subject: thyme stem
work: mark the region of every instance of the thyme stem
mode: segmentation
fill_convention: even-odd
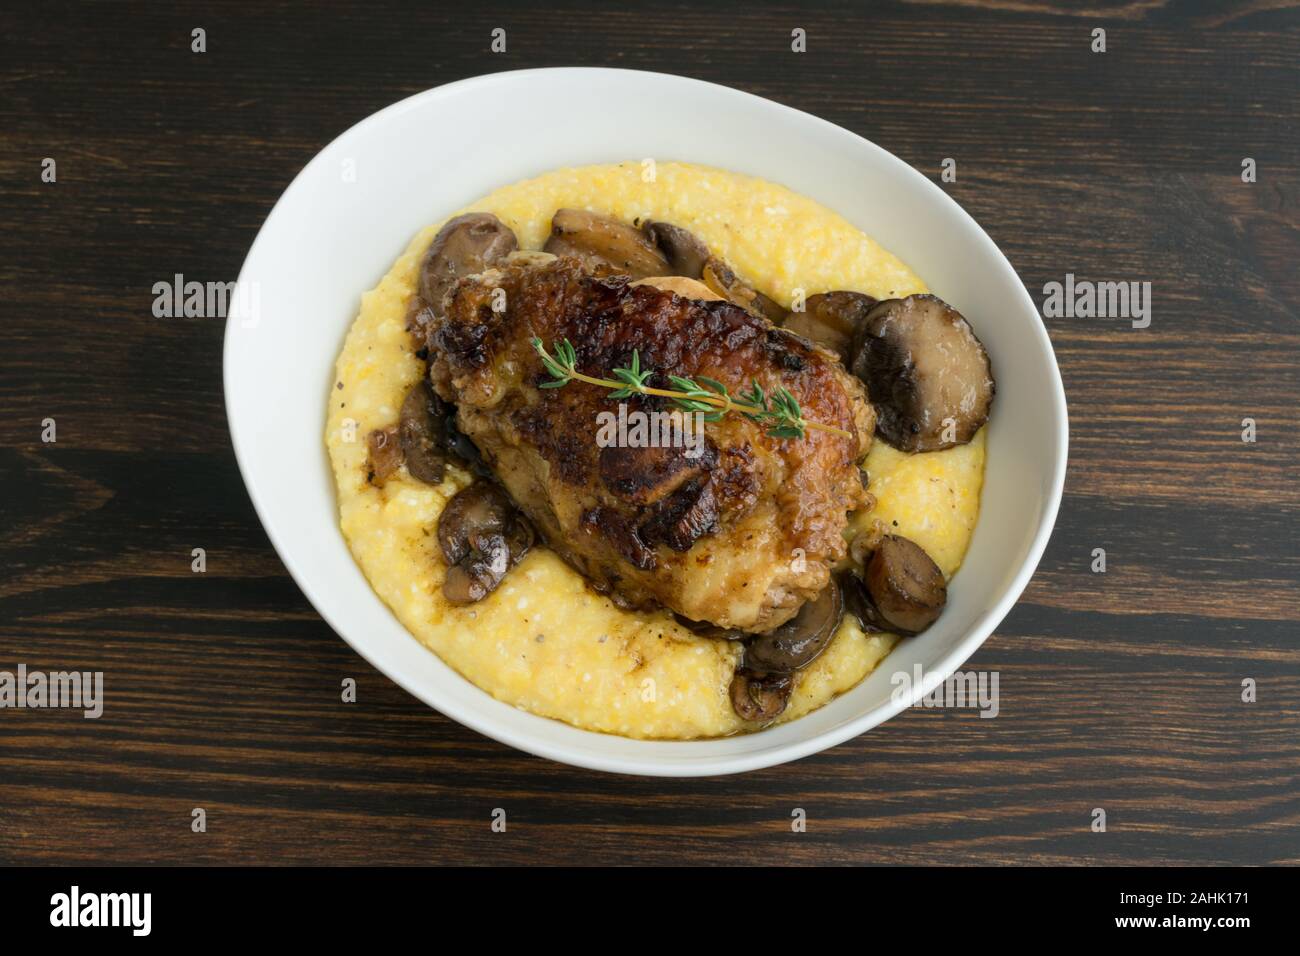
[[[531,342],[553,380],[543,384],[542,388],[557,388],[578,381],[611,390],[611,398],[630,397],[633,393],[667,398],[686,411],[701,412],[711,409],[705,420],[717,420],[727,413],[737,412],[760,424],[769,424],[769,436],[780,438],[803,438],[809,428],[851,438],[851,433],[843,429],[806,419],[796,398],[784,387],[779,387],[775,394],[769,396],[755,379],[749,391],[734,399],[723,383],[700,376],[698,380],[669,375],[670,382],[679,387],[672,389],[658,388],[644,384],[654,370],[641,368],[639,350],[634,350],[631,368],[614,368],[616,380],[588,375],[576,370],[576,351],[567,338],[553,344],[554,355],[547,351],[541,339],[535,337]]]

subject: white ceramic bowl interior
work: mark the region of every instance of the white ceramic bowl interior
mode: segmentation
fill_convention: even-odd
[[[946,678],[972,654],[1015,603],[1037,564],[1055,519],[1066,468],[1067,426],[1064,393],[1051,346],[1033,303],[1011,266],[980,227],[938,187],[887,151],[821,119],[724,87],[668,75],[618,70],[568,68],[501,73],[458,82],[413,96],[361,121],[322,150],[288,187],[259,233],[241,272],[241,288],[255,291],[227,320],[224,370],[227,408],[236,454],[256,510],[288,570],[323,617],[368,661],[419,699],[461,723],[514,747],[570,764],[607,771],[674,776],[724,774],[774,765],[830,747],[883,722]],[[640,741],[587,732],[521,711],[476,688],[416,641],[371,590],[341,536],[323,436],[333,366],[363,291],[373,288],[416,231],[499,186],[562,166],[650,158],[700,163],[764,177],[819,201],[877,239],[969,318],[991,355],[997,383],[980,520],[964,564],[952,583],[947,607],[936,626],[904,642],[860,685],[807,717],[756,734],[691,743]],[[920,664],[926,679],[909,700],[891,700],[891,675]]]

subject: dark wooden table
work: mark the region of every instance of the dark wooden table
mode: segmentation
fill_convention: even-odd
[[[724,5],[535,4],[521,11],[487,0],[456,5],[216,5],[5,5],[0,16],[0,670],[104,670],[107,708],[99,721],[68,710],[0,710],[0,862],[629,863],[706,862],[1127,863],[1300,862],[1299,488],[1300,318],[1300,13],[1293,2],[1105,4],[1082,15],[1059,2]],[[273,201],[317,150],[353,122],[412,92],[488,71],[580,63],[683,73],[767,96],[859,132],[938,180],[945,156],[958,160],[958,182],[943,184],[1006,252],[1037,302],[1050,280],[1151,281],[1155,308],[1148,330],[1098,319],[1046,319],[1064,376],[1072,423],[1070,472],[1057,529],[1032,585],[969,666],[1000,672],[1001,716],[982,721],[973,710],[912,710],[858,739],[797,763],[739,777],[674,781],[598,775],[521,754],[465,729],[420,704],[368,666],[320,620],[285,572],[253,513],[229,446],[221,383],[222,320],[153,317],[151,285],[174,275],[231,281]],[[342,678],[358,679],[360,702],[339,701]],[[489,52],[490,30],[507,29],[507,53]],[[793,28],[807,30],[808,53],[789,52]],[[807,833],[791,833],[792,808],[807,810]],[[207,573],[191,573],[194,547],[207,549]],[[42,183],[42,158],[57,160],[57,183]],[[206,29],[207,53],[190,52],[194,27]],[[191,832],[193,808],[207,810],[207,833]],[[507,833],[490,829],[495,807],[508,810]],[[1091,52],[1093,28],[1106,29],[1107,52]],[[1241,181],[1244,157],[1257,161],[1257,182]],[[1089,568],[1097,547],[1108,552],[1105,575]],[[1095,807],[1107,810],[1107,832],[1091,831]],[[1257,422],[1257,442],[1241,441],[1245,417]],[[56,420],[57,443],[41,441],[46,418]],[[1245,678],[1256,681],[1257,701],[1242,702]]]

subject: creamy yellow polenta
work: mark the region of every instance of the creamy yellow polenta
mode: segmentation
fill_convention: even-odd
[[[727,692],[740,650],[732,643],[695,636],[665,612],[635,613],[621,610],[586,586],[583,578],[545,548],[534,549],[489,598],[470,606],[451,606],[440,595],[445,568],[434,536],[439,513],[449,498],[471,479],[455,467],[440,487],[429,487],[399,471],[381,490],[366,483],[367,433],[396,422],[403,397],[423,372],[404,331],[407,302],[414,290],[419,260],[440,224],[433,224],[416,236],[379,285],[365,295],[340,357],[330,397],[326,440],[337,484],[342,531],[367,579],[411,633],[469,680],[502,701],[579,727],[637,738],[685,739],[720,736],[757,728],[735,716]],[[922,282],[900,261],[831,211],[784,188],[746,176],[687,164],[661,163],[648,178],[642,164],[631,162],[560,170],[498,190],[460,211],[491,211],[516,232],[522,249],[541,248],[557,207],[581,207],[627,220],[649,217],[687,227],[762,291],[788,306],[796,291],[856,290],[884,299],[926,291]],[[978,515],[985,446],[982,430],[970,444],[939,452],[907,456],[876,440],[865,463],[877,504],[869,514],[855,514],[850,531],[879,518],[891,530],[917,541],[950,577],[962,560]],[[854,686],[875,668],[898,640],[893,635],[866,635],[847,617],[828,649],[801,674],[782,722],[804,715]]]

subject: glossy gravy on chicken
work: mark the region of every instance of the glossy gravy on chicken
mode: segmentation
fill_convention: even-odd
[[[524,528],[502,524],[511,548],[500,577],[485,588],[471,574],[461,582],[447,560],[457,543],[439,542],[440,517],[454,495],[476,480],[467,462],[429,463],[398,426],[406,401],[439,402],[412,392],[428,368],[408,329],[410,303],[420,294],[420,263],[441,223],[420,233],[376,288],[365,295],[337,365],[326,437],[338,488],[341,526],[356,559],[379,595],[417,638],[476,685],[507,703],[584,728],[634,737],[680,739],[720,736],[763,726],[738,716],[729,693],[742,651],[740,643],[696,633],[650,599],[630,609],[626,594],[597,592],[590,579],[620,561],[597,550],[585,566],[597,568],[586,577]],[[904,265],[832,212],[779,186],[731,173],[681,164],[659,164],[653,182],[644,181],[639,163],[562,170],[499,190],[466,209],[494,213],[526,250],[568,242],[568,220],[557,212],[591,210],[628,222],[660,222],[688,230],[764,299],[753,308],[788,309],[797,294],[850,290],[888,301],[926,291]],[[837,533],[848,539],[872,526],[916,543],[948,578],[959,566],[977,517],[985,450],[982,429],[970,441],[940,450],[908,453],[875,439],[864,462],[868,494],[856,498],[842,485],[847,507],[866,502]],[[697,595],[697,617],[731,615],[754,627],[783,620],[782,600],[804,580],[822,587],[837,550],[829,547],[815,581],[808,576],[806,554],[796,555],[794,576],[758,550],[736,549],[716,562],[753,562],[728,578],[733,595],[684,562],[670,582],[672,597]],[[778,722],[799,717],[854,686],[878,664],[899,638],[885,629],[869,633],[848,613],[818,656],[793,674],[793,688]],[[621,302],[652,301],[659,291],[615,288]],[[540,270],[563,268],[522,262],[528,281],[562,281]],[[817,411],[851,426],[849,406],[824,406]],[[755,524],[756,533],[780,523],[779,509]],[[639,582],[648,593],[660,584],[654,567]],[[909,441],[927,433],[904,416]],[[728,288],[726,274],[701,276],[718,288]],[[660,561],[677,559],[674,548],[659,547]],[[769,599],[748,599],[749,583]]]

